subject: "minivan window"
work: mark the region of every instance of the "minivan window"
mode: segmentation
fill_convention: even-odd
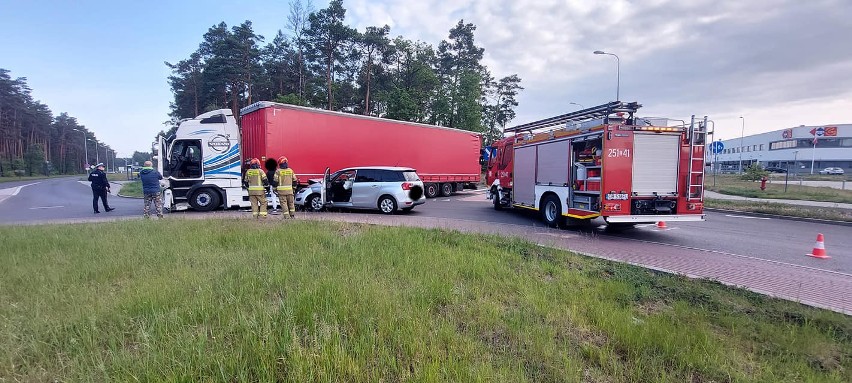
[[[403,171],[402,173],[405,178],[405,181],[413,182],[414,181],[420,181],[420,178],[418,174],[414,171]]]
[[[369,169],[359,169],[356,177],[355,182],[381,182],[379,173],[380,171]]]

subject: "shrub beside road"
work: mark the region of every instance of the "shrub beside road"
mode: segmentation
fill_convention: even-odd
[[[380,227],[324,222],[261,222],[246,220],[170,220],[100,224],[0,228],[5,250],[0,257],[0,380],[105,381],[119,379],[204,381],[208,380],[265,381],[606,381],[852,381],[852,323],[847,316],[722,286],[589,258],[505,238],[431,230]]]

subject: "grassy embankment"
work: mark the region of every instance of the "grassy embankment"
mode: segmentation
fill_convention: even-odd
[[[199,220],[133,221],[104,224],[0,228],[4,246],[0,262],[0,380],[108,381],[112,380],[354,382],[397,381],[500,381],[511,382],[580,381],[614,382],[803,381],[847,382],[852,380],[852,319],[843,315],[770,298],[704,281],[697,281],[588,258],[511,239],[429,230],[312,222],[277,223],[237,220]]]
[[[766,191],[759,190],[760,182],[745,181],[736,176],[726,175],[717,175],[715,188],[713,185],[712,176],[707,175],[705,185],[706,189],[724,194],[755,198],[774,199],[805,200],[846,203],[852,203],[852,190],[843,190],[824,187],[801,186],[791,180],[785,194],[783,178],[773,177],[767,185]],[[753,212],[798,217],[846,221],[852,222],[852,210],[847,209],[800,206],[779,203],[752,201],[737,201],[705,198],[705,206],[709,207],[736,211]]]
[[[130,197],[143,197],[142,181],[131,181],[129,182],[123,183],[120,192],[119,192],[121,196]]]
[[[738,176],[716,176],[716,186],[713,187],[712,176],[707,176],[705,180],[706,189],[725,194],[756,198],[802,200],[848,203],[852,203],[852,190],[843,190],[825,187],[801,186],[791,181],[788,185],[787,192],[784,192],[784,180],[773,178],[766,184],[766,190],[760,190],[760,182],[740,180]]]

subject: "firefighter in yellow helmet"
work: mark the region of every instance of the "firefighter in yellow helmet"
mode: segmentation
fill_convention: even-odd
[[[273,183],[276,187],[276,193],[281,205],[281,211],[282,215],[289,211],[290,218],[295,218],[294,191],[294,186],[297,182],[297,177],[293,170],[289,168],[288,159],[282,156],[278,160],[279,164],[279,168],[275,173]]]
[[[260,161],[254,157],[250,162],[250,167],[246,172],[243,181],[244,186],[248,189],[249,199],[251,205],[252,213],[255,218],[260,217],[264,218],[267,217],[267,202],[265,194],[265,186],[268,185],[268,178],[260,168]]]

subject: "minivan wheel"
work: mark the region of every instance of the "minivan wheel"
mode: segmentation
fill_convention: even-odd
[[[388,196],[384,196],[379,199],[378,203],[378,207],[381,212],[385,214],[392,214],[397,210],[397,205],[394,199]]]
[[[322,211],[323,205],[319,195],[313,194],[307,198],[305,206],[306,210],[317,212]]]

